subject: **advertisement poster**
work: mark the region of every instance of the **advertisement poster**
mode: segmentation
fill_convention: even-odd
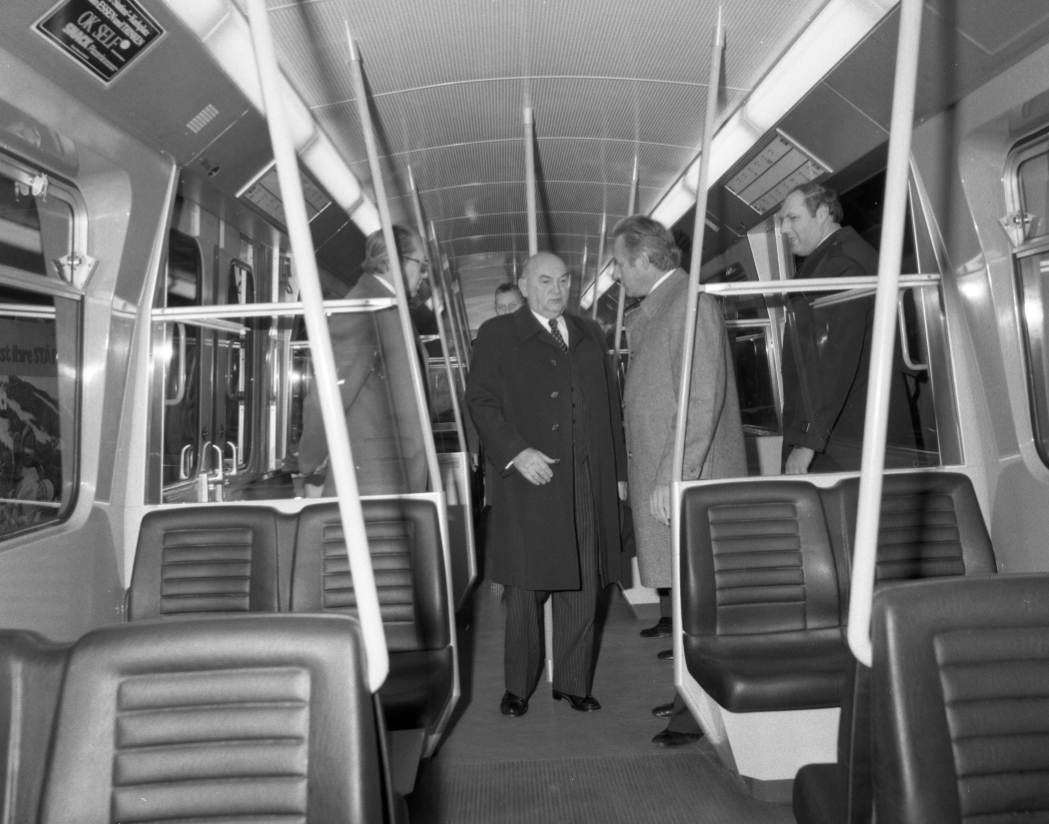
[[[30,320],[4,318],[0,326],[0,536],[57,517],[58,509],[56,495],[61,486],[61,440],[58,395],[58,369],[54,319]]]

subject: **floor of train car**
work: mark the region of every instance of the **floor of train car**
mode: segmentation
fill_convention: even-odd
[[[603,706],[597,713],[580,713],[551,698],[549,684],[542,680],[523,718],[502,717],[498,704],[503,693],[503,636],[505,615],[500,586],[484,581],[460,616],[459,633],[462,697],[450,730],[435,757],[423,764],[413,793],[408,798],[412,824],[494,824],[620,822],[787,824],[794,821],[789,805],[765,803],[750,797],[740,779],[723,767],[707,741],[668,750],[650,742],[666,723],[650,714],[651,708],[672,698],[672,665],[655,659],[656,652],[668,646],[667,639],[640,639],[638,632],[654,620],[638,620],[617,587],[611,588],[599,611],[599,647],[593,692]]]

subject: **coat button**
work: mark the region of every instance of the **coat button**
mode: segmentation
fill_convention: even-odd
[[[556,367],[557,366],[557,362],[556,359],[551,359],[551,364]]]
[[[632,452],[628,451],[627,456],[628,454],[628,458],[632,458]]]
[[[556,398],[559,396],[559,392],[557,391],[553,391],[550,397],[552,398]]]
[[[559,429],[559,425],[560,424],[556,423],[552,425],[552,431],[556,431]]]

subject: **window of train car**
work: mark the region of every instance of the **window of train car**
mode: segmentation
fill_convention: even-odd
[[[201,423],[200,361],[203,344],[203,330],[191,324],[172,323],[163,325],[164,340],[157,353],[160,358],[157,374],[163,374],[163,459],[162,482],[165,489],[189,483],[196,477],[200,461],[199,438]],[[200,306],[203,280],[203,261],[199,245],[194,239],[173,229],[169,237],[169,249],[163,303],[166,307]]]
[[[44,174],[0,156],[0,541],[27,530],[62,521],[72,509],[76,487],[80,344],[81,292],[68,283],[70,260],[83,253],[85,216],[75,191],[48,180]]]
[[[1010,190],[1013,208],[1017,210],[1023,227],[1023,240],[1015,253],[1019,315],[1023,332],[1028,382],[1030,411],[1035,444],[1043,462],[1049,465],[1049,358],[1046,351],[1047,339],[1045,313],[1049,308],[1049,195],[1049,139],[1043,138],[1036,143],[1014,151],[1010,166],[1013,172]]]

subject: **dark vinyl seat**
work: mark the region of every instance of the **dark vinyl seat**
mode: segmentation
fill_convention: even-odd
[[[733,712],[805,709],[839,705],[850,658],[841,630],[838,573],[819,495],[815,487],[803,480],[713,484],[687,489],[683,498],[681,572],[685,661],[691,674],[722,707]]]
[[[449,599],[437,507],[431,501],[407,499],[374,499],[361,501],[390,659],[390,673],[379,693],[388,729],[395,730],[421,729],[433,726],[452,695],[454,669],[449,619]],[[290,609],[294,612],[327,612],[355,614],[356,600],[337,503],[310,505],[300,511],[293,564]]]
[[[210,613],[275,612],[279,611],[278,578],[278,514],[266,506],[214,505],[169,507],[148,512],[142,520],[128,598],[127,618],[131,620]]]
[[[987,574],[996,572],[995,556],[970,479],[961,473],[935,472],[884,475],[876,564],[876,587],[880,588],[903,581]],[[793,809],[796,820],[804,824],[868,824],[872,818],[871,734],[869,669],[855,662],[850,666],[840,720],[836,763],[807,765],[797,772],[793,790]],[[860,479],[851,477],[823,499],[831,522],[837,517],[843,526],[839,538],[844,549],[843,565],[851,572],[851,543],[855,535]]]
[[[363,676],[363,652],[357,621],[346,616],[234,615],[187,621],[145,621],[102,628],[86,634],[72,649],[62,689],[39,820],[45,824],[80,821],[166,821],[379,822],[401,815],[403,802],[386,791],[386,770],[380,746],[381,726]]]
[[[875,595],[873,614],[872,719],[878,733],[874,741],[874,785],[877,820],[889,824],[945,824],[949,822],[1049,821],[1049,574],[962,577],[889,586]]]

